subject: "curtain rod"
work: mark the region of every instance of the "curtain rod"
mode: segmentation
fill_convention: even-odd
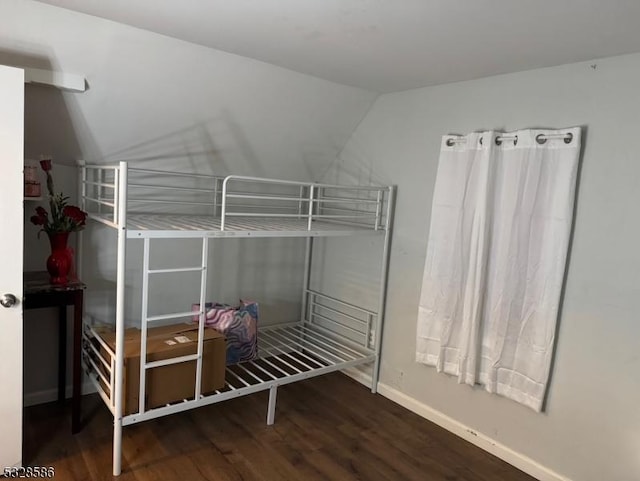
[[[565,134],[538,134],[535,138],[538,144],[544,144],[549,139],[563,139],[566,144],[570,144],[573,139],[573,134],[569,132]],[[514,145],[517,144],[518,139],[518,135],[504,135],[495,137],[495,141],[497,145],[501,145],[503,141],[514,140]],[[464,137],[452,137],[446,141],[446,146],[452,146],[457,143],[465,143],[467,139]],[[482,144],[482,136],[480,139],[480,144]]]

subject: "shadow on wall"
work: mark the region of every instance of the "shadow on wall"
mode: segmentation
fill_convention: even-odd
[[[324,155],[320,146],[299,153],[300,157],[293,157],[286,145],[282,147],[282,153],[274,157],[272,149],[274,145],[267,133],[254,130],[256,126],[244,126],[229,109],[223,109],[214,117],[202,120],[185,127],[146,139],[140,142],[106,153],[103,157],[87,159],[91,163],[112,163],[126,160],[132,167],[156,170],[186,172],[207,175],[225,176],[231,174],[263,177],[282,178],[290,180],[310,180],[315,178],[314,170],[311,166]],[[329,159],[322,159],[321,165],[328,163]],[[257,143],[264,147],[256,147]]]
[[[369,144],[358,137],[359,133],[355,132],[346,149],[342,150],[333,161],[327,163],[324,171],[320,173],[319,182],[348,185],[388,185],[392,183],[390,179],[375,173],[374,160],[378,155],[374,152],[369,152]],[[396,159],[388,159],[391,161],[396,161]]]
[[[230,174],[266,176],[266,170],[240,125],[235,120],[229,111],[223,111],[220,116],[201,121],[187,127],[152,138],[107,154],[99,161],[107,162],[128,161],[132,167],[160,170],[186,172],[210,175],[224,176]]]
[[[138,168],[143,168],[169,171],[190,172],[207,175],[222,175],[220,171],[226,171],[226,167],[222,153],[214,141],[210,131],[215,126],[216,121],[211,119],[150,139],[141,142],[107,154],[101,159],[90,159],[90,162],[105,162],[112,163],[120,161],[125,161]]]

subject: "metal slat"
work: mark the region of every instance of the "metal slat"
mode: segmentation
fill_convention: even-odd
[[[246,364],[250,364],[251,365],[268,375],[272,380],[276,380],[279,379],[272,374],[267,371],[255,362],[253,361],[247,361]]]
[[[321,206],[323,212],[328,211],[337,211],[353,213],[367,213],[374,214],[374,212],[355,209],[351,209],[343,207],[334,207],[323,205]]]
[[[295,201],[296,203],[301,200],[300,197],[291,195],[291,196],[284,195],[262,194],[257,193],[249,194],[231,193],[227,193],[227,198],[239,198],[261,200],[267,200],[290,201]],[[308,199],[301,199],[304,201],[308,201]]]
[[[227,381],[226,376],[225,374],[225,387],[228,387],[230,391],[236,391],[237,388],[235,387]],[[217,391],[215,392],[222,393],[227,392],[229,391]]]
[[[198,357],[197,353],[192,355],[188,355],[171,358],[150,362],[146,363],[146,370],[150,369],[175,364],[192,361],[197,361]]]
[[[358,230],[373,231],[377,231],[373,227],[373,223],[357,222],[353,222],[342,221],[337,219],[333,219],[329,221],[333,226],[342,225],[348,227],[350,227],[353,232],[357,232]]]
[[[109,346],[102,338],[99,334],[92,326],[86,325],[85,326],[85,330],[88,330],[91,334],[98,342],[111,356],[111,357],[115,357],[115,353]]]
[[[184,312],[168,314],[152,316],[149,316],[146,318],[148,322],[152,322],[155,321],[172,319],[186,317],[191,317],[195,314],[194,313],[193,311],[187,311],[189,312]]]
[[[228,368],[226,368],[225,371],[226,373],[230,374],[236,378],[243,384],[247,387],[251,385]],[[227,380],[227,384],[228,383],[230,387],[232,386],[228,380]],[[226,376],[225,375],[225,379],[227,379]]]
[[[95,203],[108,206],[114,208],[115,206],[116,205],[112,202],[109,202],[91,197],[87,196],[85,196],[84,199]]]
[[[208,206],[212,207],[214,202],[205,202],[185,201],[169,200],[147,199],[132,198],[128,198],[128,202],[132,202],[154,204],[164,204],[187,205],[195,205]]]
[[[83,184],[97,186],[107,188],[115,189],[116,185],[114,184],[110,184],[102,182],[88,181],[83,181],[82,180]]]
[[[111,412],[113,416],[114,413],[114,408],[110,396],[106,394],[101,384],[94,377],[89,375],[88,377],[90,382],[91,382],[107,407]],[[85,368],[89,370],[89,367],[85,364]]]
[[[128,186],[133,187],[146,189],[161,190],[165,190],[184,191],[212,194],[215,192],[211,189],[207,189],[188,187],[181,187],[160,185],[144,184],[129,183]]]
[[[345,306],[351,309],[360,311],[366,313],[366,314],[377,315],[374,311],[368,310],[341,300],[334,297],[329,296],[322,293],[308,288],[307,292],[314,295],[318,297],[324,298],[334,302]]]
[[[266,358],[262,358],[262,357],[258,359],[258,360],[265,363],[266,364],[270,365],[272,367],[283,374],[283,377],[286,377],[290,375],[290,374],[285,371],[278,366],[275,365]],[[280,379],[282,378],[277,378]]]
[[[338,219],[361,218],[365,218],[374,217],[377,215],[372,212],[362,212],[362,213],[350,215],[326,214],[314,214],[312,218],[319,219],[323,218],[332,219]]]
[[[303,329],[308,329],[315,334],[328,342],[334,343],[340,347],[349,351],[357,356],[362,356],[367,354],[369,350],[366,346],[362,346],[363,348],[368,350],[366,352],[360,351],[354,348],[352,348],[347,344],[338,342],[337,340],[333,338],[323,334],[323,332],[327,332],[332,335],[341,337],[346,342],[353,344],[357,344],[357,342],[349,339],[320,325],[308,323],[304,325]]]
[[[296,363],[300,364],[309,370],[313,370],[314,368],[297,359],[296,359],[289,353],[288,353],[277,347],[277,345],[272,344],[267,341],[264,341],[273,346],[274,346],[275,349],[279,351],[284,355],[291,359],[293,359]],[[274,337],[274,336],[267,332],[263,333],[262,334],[262,338],[267,337],[278,342],[278,339]],[[293,351],[296,352],[297,354],[297,351]]]
[[[209,216],[194,216],[150,214],[130,214],[127,228],[131,231],[139,230],[148,231],[147,237],[172,237],[171,232],[175,231],[180,232],[189,231],[202,232],[202,236],[211,233],[219,233],[221,237],[234,236],[233,232],[248,232],[257,237],[269,233],[286,235],[293,232],[300,236],[317,235],[350,235],[356,233],[376,234],[373,228],[373,224],[364,224],[357,226],[349,222],[341,222],[336,219],[323,220],[314,220],[310,232],[307,217],[299,218],[299,214],[291,214],[290,218],[249,216],[227,219],[225,231],[220,231],[220,219]]]
[[[311,339],[305,335],[300,337],[299,336],[297,342],[301,342],[303,345],[303,349],[310,351],[314,350],[313,354],[320,357],[324,360],[333,364],[338,364],[346,361],[350,359],[342,357],[334,352],[329,351],[321,346],[316,339]],[[284,330],[279,330],[278,334],[291,339],[291,336],[287,333],[286,329],[282,329]],[[331,361],[324,356],[330,356],[338,361]],[[320,355],[317,351],[323,351],[324,355]],[[293,335],[294,339],[297,338]],[[351,359],[356,359],[352,357]]]
[[[357,203],[370,204],[375,204],[379,202],[374,199],[362,199],[347,197],[344,198],[340,197],[320,197],[322,198],[315,199],[314,202],[319,202],[342,203],[352,203],[359,204]]]
[[[166,273],[193,272],[199,272],[203,271],[203,267],[189,267],[187,268],[179,268],[157,269],[149,269],[148,272],[149,274]]]
[[[136,168],[128,168],[129,172],[136,173],[148,173],[156,175],[164,175],[176,177],[187,177],[218,180],[223,180],[225,177],[203,174],[198,174],[182,172],[164,171],[148,169]]]
[[[258,377],[253,373],[247,369],[243,366],[243,363],[238,363],[240,364],[233,365],[237,368],[241,369],[247,373],[247,374],[255,379],[260,383],[262,383],[266,381]]]
[[[299,356],[301,356],[317,366],[309,369],[315,369],[324,367],[328,364],[322,364],[316,359],[310,357],[305,354],[301,351],[297,350],[292,351]],[[302,349],[306,349],[302,345],[298,339],[294,341],[286,341],[294,343],[292,345],[296,345]],[[279,330],[272,333],[273,336],[284,335]],[[331,365],[333,364],[330,360],[322,359]],[[264,332],[260,334],[263,336],[266,334]],[[293,358],[295,356],[289,356]]]
[[[313,304],[311,310],[310,317],[314,318],[318,318],[322,320],[339,326],[344,329],[354,333],[354,334],[364,336],[366,332],[359,331],[356,329],[340,322],[325,316],[316,312],[313,308],[317,306],[317,304]]]
[[[90,356],[86,355],[84,360],[86,365],[87,360],[95,372],[96,375],[100,377],[104,383],[105,385],[109,386],[110,382],[104,375],[98,367]]]
[[[259,213],[237,212],[227,212],[225,216],[232,217],[255,217],[278,218],[298,218],[300,215],[296,213],[288,214],[280,213],[282,214],[276,213]]]
[[[314,301],[311,304],[320,308],[325,309],[336,314],[346,318],[350,319],[355,322],[361,323],[362,324],[366,324],[367,322],[366,320],[360,319],[350,315],[337,310],[328,306],[318,303]]]
[[[89,354],[87,351],[87,347],[93,351],[94,353],[109,372],[111,375],[112,369],[111,371],[111,367],[96,348],[91,341],[86,335],[87,334],[83,333],[82,337],[85,342],[86,340],[86,344],[87,345],[83,346],[83,350]]]
[[[274,355],[274,360],[276,360],[284,364],[298,373],[304,372],[294,366],[290,364],[285,360],[280,357],[275,357]],[[269,345],[274,349],[282,354],[286,356],[287,354],[286,352],[279,348],[275,345],[269,342],[264,340],[265,333],[264,335],[263,333],[263,342]],[[305,364],[300,363],[303,365]]]
[[[341,357],[315,344],[305,337],[306,338],[299,338],[295,342],[301,343],[301,347],[306,350],[312,353],[313,355],[318,357],[331,365],[337,365],[348,360]],[[291,339],[291,337],[286,335],[283,329],[276,334]],[[326,356],[332,357],[338,361],[329,359],[328,360]],[[319,353],[318,350],[323,352],[324,355]]]
[[[82,166],[86,169],[93,170],[117,170],[121,167],[120,166],[119,164],[113,164],[101,165],[96,164],[92,165],[86,165]]]
[[[316,332],[309,329],[308,332],[303,332],[303,335],[313,337],[315,342],[319,343],[327,348],[341,353],[345,356],[352,359],[356,359],[362,355],[352,350],[356,355],[350,354],[346,352],[342,349],[344,346],[335,342],[335,341],[330,338],[325,338],[334,344],[333,346],[327,342],[323,341],[321,336]],[[349,350],[351,349],[347,349],[346,346],[345,349]],[[333,355],[337,357],[334,353]]]

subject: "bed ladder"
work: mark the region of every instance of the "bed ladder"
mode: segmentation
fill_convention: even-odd
[[[185,362],[196,361],[196,371],[194,397],[196,400],[201,398],[203,344],[204,340],[205,308],[207,287],[208,237],[202,237],[202,243],[201,266],[154,269],[150,268],[151,238],[144,238],[143,251],[142,305],[141,312],[140,380],[139,403],[139,414],[145,413],[146,375],[147,370],[163,366]],[[200,310],[196,313],[191,311],[185,312],[178,312],[149,316],[149,278],[154,275],[181,272],[201,272],[200,289]],[[149,323],[166,320],[190,317],[197,314],[199,318],[197,352],[194,354],[150,362],[147,361],[147,340]]]

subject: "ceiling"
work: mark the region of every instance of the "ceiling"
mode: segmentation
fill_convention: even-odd
[[[39,0],[46,3],[101,17],[217,49],[259,60],[336,82],[380,92],[396,91],[493,75],[640,51],[640,0],[560,0],[552,1],[528,0],[194,0]]]

